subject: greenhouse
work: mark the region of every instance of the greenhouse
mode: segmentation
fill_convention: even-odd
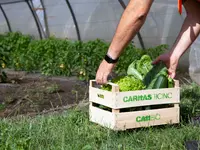
[[[121,54],[119,61],[109,76],[109,82],[105,85],[97,85],[95,79],[96,73],[100,63],[104,57],[114,36],[122,15],[131,0],[0,0],[0,119],[0,149],[44,149],[107,150],[119,150],[134,149],[138,150],[151,149],[177,150],[186,148],[191,150],[195,147],[200,147],[200,86],[200,60],[200,35],[181,58],[179,62],[175,79],[170,78],[165,64],[152,65],[152,61],[162,54],[168,52],[175,42],[186,17],[186,12],[183,6],[181,15],[179,11],[182,0],[154,0],[144,24]]]
[[[19,31],[25,34],[29,34],[39,38],[46,38],[52,35],[61,38],[66,38],[74,40],[80,40],[84,41],[93,40],[98,38],[110,42],[114,34],[121,15],[129,0],[65,0],[20,0],[1,0],[1,27],[0,29],[1,33],[12,31]],[[145,23],[141,30],[133,40],[134,43],[137,47],[146,48],[162,44],[166,44],[170,46],[173,44],[184,20],[185,14],[184,9],[182,15],[179,14],[177,10],[177,1],[171,0],[155,0]],[[184,67],[188,67],[189,51],[182,59],[181,63]],[[195,48],[199,47],[199,38],[191,48]]]

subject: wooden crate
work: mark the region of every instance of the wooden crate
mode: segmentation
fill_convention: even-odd
[[[119,92],[119,86],[113,83],[109,83],[112,87],[112,91],[106,91],[99,88],[96,84],[95,80],[91,80],[89,88],[89,102],[90,100],[89,113],[90,121],[98,124],[105,127],[115,130],[123,130],[135,128],[155,126],[159,125],[170,124],[175,124],[179,123],[179,118],[180,110],[179,106],[180,102],[180,94],[179,81],[175,80],[175,87],[173,88],[157,89],[132,91],[124,92]],[[99,105],[106,107],[107,109],[100,108]],[[146,108],[145,110],[140,108]]]

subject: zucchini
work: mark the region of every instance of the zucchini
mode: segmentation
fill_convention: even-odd
[[[168,78],[164,75],[162,74],[158,76],[154,84],[152,89],[157,89],[164,88],[168,88]]]
[[[151,89],[155,82],[158,76],[162,74],[163,75],[167,75],[167,69],[164,63],[162,62],[161,62],[157,64],[153,66],[153,67],[145,76],[143,80],[143,82],[147,88],[148,87],[150,89]]]

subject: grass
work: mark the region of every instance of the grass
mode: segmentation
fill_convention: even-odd
[[[87,112],[80,110],[74,110],[74,109],[59,115],[43,116],[39,116],[33,119],[29,118],[22,118],[19,120],[11,120],[5,119],[1,121],[0,126],[1,131],[0,138],[0,149],[17,149],[21,150],[24,149],[51,150],[117,150],[153,150],[151,149],[160,150],[171,150],[184,149],[184,142],[187,140],[200,140],[200,127],[189,124],[186,125],[182,124],[178,126],[165,126],[150,128],[125,131],[126,132],[115,132],[108,129],[103,128],[90,122],[89,121]]]
[[[170,150],[185,150],[184,142],[190,140],[200,140],[200,126],[195,126],[185,121],[176,126],[164,126],[145,128],[120,132],[115,132],[92,123],[88,119],[88,112],[81,109],[75,108],[63,113],[45,116],[38,116],[34,118],[24,117],[13,119],[2,119],[0,123],[0,149],[13,150],[62,150]],[[182,91],[182,103],[181,107],[186,108],[181,111],[185,120],[187,115],[194,115],[195,110],[198,110],[197,104],[200,97],[200,88],[194,84],[185,87]],[[194,98],[196,100],[193,104]]]

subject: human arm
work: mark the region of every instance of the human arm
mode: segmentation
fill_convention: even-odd
[[[147,15],[153,2],[153,0],[130,0],[130,1],[127,7],[123,13],[117,28],[116,31],[109,48],[107,54],[113,58],[114,59],[118,58],[124,49],[128,44],[131,40],[137,33],[140,29],[141,27],[144,23]],[[107,78],[116,64],[107,63],[105,60],[103,60],[100,65],[97,72],[96,77],[96,82],[100,84],[104,84],[107,82]]]
[[[176,70],[178,65],[178,63],[181,57],[196,39],[198,36],[200,32],[200,16],[199,18],[200,10],[200,3],[193,0],[187,0],[184,4],[184,6],[186,10],[187,15],[185,19],[179,34],[176,41],[169,52],[160,56],[153,62],[154,64],[161,60],[165,62],[168,68],[168,70],[170,77],[174,78],[176,74]]]

